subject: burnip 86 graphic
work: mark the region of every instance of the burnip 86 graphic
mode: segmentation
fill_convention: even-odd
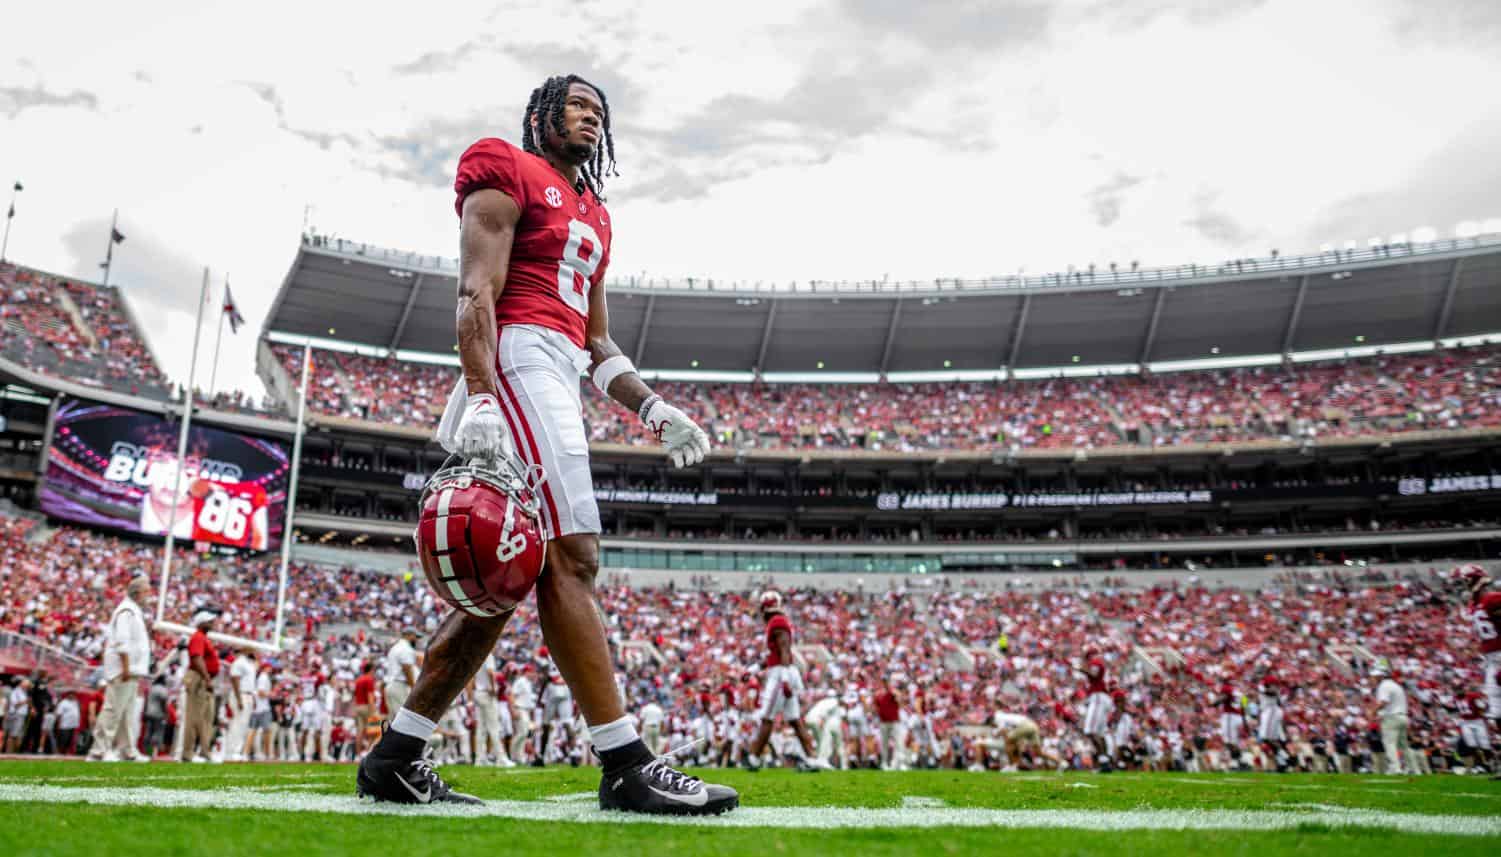
[[[57,410],[40,499],[43,512],[58,518],[152,535],[165,535],[170,527],[176,538],[253,550],[269,550],[278,546],[283,532],[289,459],[285,443],[196,424],[191,427],[186,458],[180,465],[176,455],[178,424],[156,415],[105,404],[62,397]]]

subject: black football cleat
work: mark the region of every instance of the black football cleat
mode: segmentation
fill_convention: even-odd
[[[718,815],[738,807],[738,794],[733,788],[705,783],[700,779],[679,772],[667,764],[664,758],[655,758],[619,772],[607,774],[602,778],[599,794],[600,808],[604,810],[661,815]]]
[[[474,796],[454,791],[437,773],[431,761],[421,756],[425,743],[414,737],[387,732],[359,764],[356,781],[357,797],[402,804],[451,803],[482,806],[482,801]]]

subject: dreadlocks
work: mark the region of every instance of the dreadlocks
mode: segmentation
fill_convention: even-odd
[[[590,86],[598,95],[603,108],[602,125],[602,145],[596,148],[592,158],[580,166],[578,184],[580,194],[586,187],[602,202],[606,201],[602,193],[605,176],[617,176],[608,102],[602,89],[579,76],[570,74],[565,76],[553,76],[531,92],[523,120],[522,147],[524,151],[541,156],[542,127],[533,132],[532,120],[535,115],[539,124],[550,120],[553,131],[561,137],[567,137],[564,125],[564,108],[570,86],[575,83]]]

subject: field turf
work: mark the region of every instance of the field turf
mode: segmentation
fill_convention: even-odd
[[[353,766],[299,765],[205,765],[0,761],[0,855],[76,855],[403,854],[562,855],[603,851],[613,854],[1008,854],[1254,854],[1501,854],[1501,783],[1478,777],[1435,776],[1422,778],[1244,774],[988,774],[946,771],[817,773],[718,771],[705,774],[742,791],[742,809],[713,819],[646,821],[599,813],[593,800],[599,773],[588,769],[506,770],[452,766],[442,769],[453,785],[487,799],[485,808],[411,808],[364,804],[353,799]]]

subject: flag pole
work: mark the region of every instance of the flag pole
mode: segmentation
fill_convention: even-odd
[[[104,272],[102,286],[108,287],[112,260],[112,253],[115,242],[114,237],[117,232],[118,209],[115,209],[112,218],[111,226],[109,234],[107,238],[107,252],[106,259],[104,263]],[[200,310],[200,321],[201,319],[201,308]]]
[[[294,522],[300,467],[300,458],[305,422],[306,397],[309,377],[311,341],[306,340],[302,360],[298,410],[294,438],[290,479],[283,536],[273,644],[276,649],[280,650],[285,623],[284,615],[288,568],[292,543],[294,539]]]
[[[221,301],[221,310],[219,316],[219,321],[211,373],[210,383],[207,392],[206,397],[211,403],[214,396],[216,385],[217,370],[219,363],[220,348],[222,343],[222,335],[226,314],[225,309]],[[228,295],[228,277],[226,273],[226,298]]]
[[[168,517],[166,539],[163,551],[160,590],[156,611],[156,622],[162,621],[165,610],[179,504],[185,467],[193,400],[193,385],[203,312],[209,291],[209,269],[205,265],[199,300],[188,380],[184,397],[174,479],[173,504]]]
[[[8,250],[8,244],[11,227],[15,214],[15,203],[17,194],[21,187],[20,181],[14,183],[7,215],[3,241],[0,241],[0,264],[6,260],[6,254]]]

